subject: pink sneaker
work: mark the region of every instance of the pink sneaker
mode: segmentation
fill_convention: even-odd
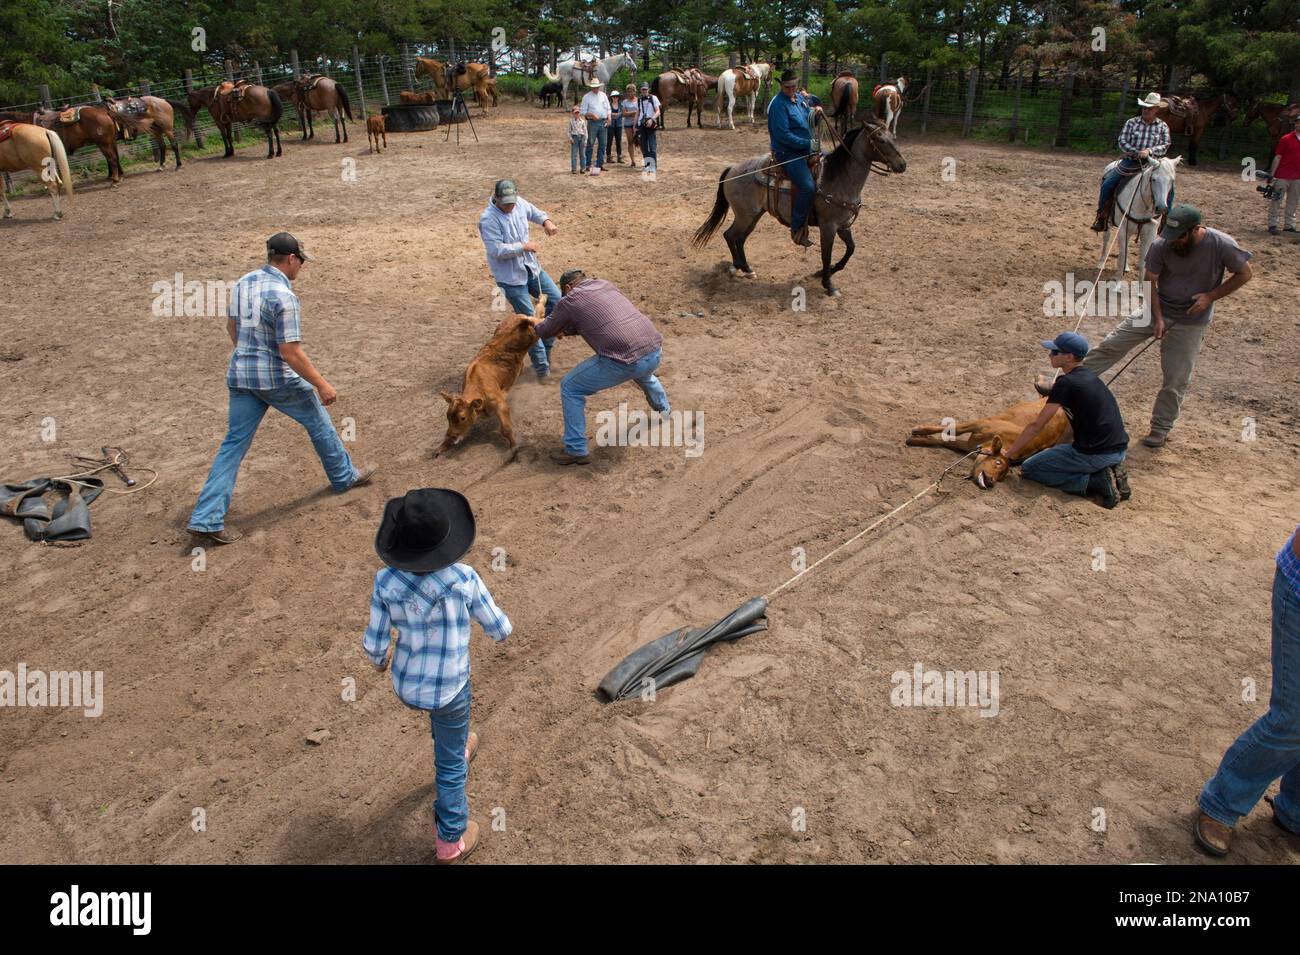
[[[477,845],[479,833],[479,828],[476,822],[470,820],[461,838],[455,842],[445,842],[439,838],[436,839],[436,857],[437,864],[456,864],[463,860]]]

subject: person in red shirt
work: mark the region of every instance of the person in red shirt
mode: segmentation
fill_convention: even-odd
[[[1285,197],[1284,232],[1297,233],[1297,209],[1300,204],[1300,112],[1292,118],[1293,130],[1279,139],[1270,169],[1272,177],[1272,196],[1268,211],[1268,232],[1272,235],[1279,235],[1278,221]]]

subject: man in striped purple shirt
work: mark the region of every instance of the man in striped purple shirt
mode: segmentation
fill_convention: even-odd
[[[665,390],[654,373],[660,362],[663,338],[648,319],[608,281],[588,277],[578,268],[562,274],[560,286],[562,296],[549,317],[534,327],[539,338],[579,334],[596,353],[580,363],[563,378],[560,388],[564,421],[563,449],[552,452],[551,459],[561,465],[586,465],[589,461],[586,431],[585,404],[587,396],[632,380],[643,390],[652,409],[666,418],[671,410]]]

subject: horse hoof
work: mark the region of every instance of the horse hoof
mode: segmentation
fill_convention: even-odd
[[[742,276],[747,279],[756,279],[756,273],[752,270],[747,271],[742,271]]]

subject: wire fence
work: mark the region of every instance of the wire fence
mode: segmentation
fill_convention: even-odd
[[[959,135],[978,139],[1114,153],[1116,136],[1125,119],[1137,113],[1137,91],[1129,83],[1081,84],[1070,71],[1045,71],[1033,77],[976,71],[913,71],[886,62],[850,65],[859,78],[860,108],[869,108],[872,88],[881,77],[909,76],[900,126],[910,134]],[[159,96],[175,103],[185,103],[188,93],[230,78],[273,87],[308,72],[328,76],[345,87],[355,119],[398,101],[401,90],[432,89],[430,78],[418,76],[416,57],[492,62],[499,94],[533,99],[547,81],[533,49],[503,49],[493,57],[489,47],[443,43],[405,43],[395,56],[361,56],[355,49],[344,56],[300,59],[295,50],[274,62],[209,60],[179,77],[112,91],[93,91],[59,100],[40,99],[3,108],[7,112],[29,113],[43,106],[61,107],[99,103],[102,94]],[[1205,128],[1198,159],[1238,163],[1248,155],[1265,167],[1272,147],[1263,124],[1245,125],[1246,103],[1217,110]],[[190,155],[220,148],[220,140],[208,111],[198,111],[191,138],[180,115],[176,115],[176,133]],[[100,151],[88,145],[69,159],[76,179],[107,174]],[[150,136],[139,134],[116,145],[124,165],[152,161],[153,145]],[[826,104],[839,64],[824,70],[807,69],[807,88]],[[262,129],[243,123],[235,125],[236,147],[264,141]],[[295,109],[287,100],[280,133],[291,138],[301,125]],[[705,71],[714,75],[737,61],[702,61]],[[1172,155],[1187,152],[1187,138],[1175,133]],[[764,104],[776,92],[774,79],[761,90]],[[633,77],[625,68],[611,82],[621,85]],[[649,72],[653,76],[670,65],[662,58]],[[13,174],[14,185],[33,174]],[[706,113],[715,109],[712,92],[706,104]],[[642,79],[646,72],[643,59],[638,64]]]

